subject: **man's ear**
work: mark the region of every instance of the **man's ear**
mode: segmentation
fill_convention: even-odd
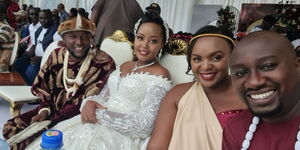
[[[295,65],[299,70],[300,72],[300,57],[296,57]]]
[[[91,37],[90,42],[91,48],[93,48],[97,47],[96,42],[95,44],[94,38]]]
[[[65,45],[64,41],[58,41],[57,46],[64,47],[65,47]]]

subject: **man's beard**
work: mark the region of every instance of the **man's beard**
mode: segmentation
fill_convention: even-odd
[[[74,52],[73,51],[69,51],[70,55],[77,59],[82,59],[86,57],[89,51],[90,47],[86,47],[88,48],[85,48],[85,52],[84,55],[80,56],[76,56]]]
[[[270,118],[275,116],[281,112],[283,108],[283,106],[280,102],[279,104],[276,108],[270,111],[265,111],[257,112],[252,109],[247,100],[246,99],[246,103],[248,107],[248,108],[253,115],[264,118]]]

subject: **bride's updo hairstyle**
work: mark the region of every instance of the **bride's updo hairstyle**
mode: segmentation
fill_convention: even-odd
[[[165,23],[161,17],[156,13],[151,11],[147,11],[138,21],[135,25],[134,34],[136,35],[139,28],[141,24],[150,22],[153,23],[160,25],[162,30],[163,40],[164,45],[166,45],[167,42],[169,37],[169,28],[167,24],[168,23]]]
[[[162,41],[164,45],[162,46],[166,46],[167,43],[170,35],[169,34],[169,28],[166,22],[164,22],[162,18],[156,13],[150,10],[150,11],[145,12],[145,14],[139,19],[135,25],[134,32],[135,37],[137,33],[141,24],[146,23],[154,23],[160,26],[162,30],[160,31],[162,31],[163,41]],[[163,47],[159,52],[157,56],[158,61],[159,61],[163,53],[164,49]],[[137,60],[136,56],[134,55],[133,59],[134,61]],[[132,49],[134,49],[133,46]]]

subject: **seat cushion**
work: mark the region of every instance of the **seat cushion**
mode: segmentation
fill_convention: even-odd
[[[129,61],[133,59],[133,53],[130,44],[127,42],[118,42],[111,39],[109,38],[105,38],[107,39],[104,39],[101,45],[100,49],[104,51],[113,58],[113,59],[117,65],[120,65],[127,61]]]
[[[194,76],[192,75],[188,75],[185,73],[187,70],[188,64],[186,59],[186,55],[171,55],[167,53],[165,53],[161,59],[160,64],[161,62],[161,65],[168,69],[170,73],[172,82],[174,86],[175,85],[181,83],[189,82],[193,80],[194,78]]]

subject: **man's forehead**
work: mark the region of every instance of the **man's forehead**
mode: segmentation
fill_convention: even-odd
[[[71,31],[67,32],[62,35],[64,38],[64,36],[68,37],[72,36],[79,37],[85,37],[92,36],[92,34],[90,32],[86,31],[74,30],[76,31]]]
[[[90,32],[86,31],[79,30],[76,30],[72,31],[66,32],[66,34],[92,34]]]
[[[261,33],[254,34],[247,37],[236,44],[234,49],[233,53],[243,53],[238,55],[242,55],[245,53],[249,52],[254,51],[257,49],[259,49],[261,51],[271,53],[279,53],[285,51],[290,48],[291,43],[284,37],[279,34],[277,34],[270,32],[259,32]]]
[[[242,63],[245,61],[257,61],[264,58],[271,57],[275,57],[278,59],[290,59],[287,57],[294,55],[293,49],[290,42],[280,35],[280,36],[276,34],[270,33],[261,33],[254,36],[244,40],[236,44],[231,56],[231,59],[230,64],[233,65],[238,63]]]

